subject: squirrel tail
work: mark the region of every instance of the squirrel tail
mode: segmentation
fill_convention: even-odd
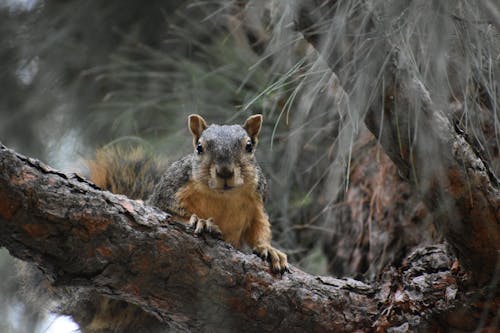
[[[135,147],[110,146],[101,148],[96,151],[94,159],[87,161],[90,174],[90,179],[101,188],[117,194],[122,194],[134,199],[146,199],[153,191],[155,185],[159,182],[164,164],[143,148],[139,146]]]

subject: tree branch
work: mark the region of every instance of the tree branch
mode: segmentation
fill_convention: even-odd
[[[346,325],[365,326],[371,321],[366,312],[370,303],[368,295],[375,293],[373,288],[362,283],[337,280],[328,283],[295,269],[282,277],[272,274],[267,264],[255,256],[243,254],[222,241],[194,237],[183,225],[169,222],[166,214],[125,197],[101,191],[86,181],[74,175],[68,176],[49,168],[37,161],[21,156],[2,146],[0,150],[0,244],[8,248],[12,254],[24,260],[33,261],[52,277],[57,284],[87,285],[101,293],[138,304],[167,322],[199,330],[203,327],[245,327],[248,332],[260,328],[269,329],[282,325],[289,327],[305,327],[341,331]],[[353,318],[348,319],[339,311],[332,311],[340,308],[352,314]]]
[[[379,284],[369,285],[356,280],[311,276],[294,267],[291,274],[273,275],[267,264],[255,256],[242,253],[224,242],[210,237],[196,237],[182,224],[170,221],[168,215],[139,201],[102,191],[77,175],[66,175],[50,168],[36,160],[24,157],[1,145],[0,150],[0,244],[20,259],[33,262],[58,285],[84,286],[100,293],[136,304],[156,316],[168,326],[198,331],[210,329],[238,329],[242,331],[301,330],[344,332],[398,326],[417,316],[424,322],[437,314],[452,309],[468,295],[459,287],[466,280],[451,269],[453,261],[442,247],[425,248],[411,258],[400,272],[389,270]],[[475,297],[486,297],[484,292],[476,292]]]

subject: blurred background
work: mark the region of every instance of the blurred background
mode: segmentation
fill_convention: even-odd
[[[291,263],[313,274],[356,277],[367,280],[373,279],[387,264],[398,264],[414,247],[440,241],[426,208],[398,174],[397,170],[364,126],[361,115],[346,112],[346,97],[336,77],[311,47],[293,27],[292,15],[273,1],[209,1],[153,0],[146,3],[136,0],[82,1],[38,0],[0,0],[0,142],[21,153],[36,158],[64,171],[86,174],[85,160],[91,158],[96,148],[108,145],[142,146],[162,160],[170,162],[192,151],[191,140],[187,127],[187,115],[198,112],[210,123],[242,123],[250,114],[263,113],[264,121],[257,157],[269,179],[271,191],[266,204],[272,222],[274,243],[289,255]],[[51,332],[45,314],[21,299],[14,270],[14,259],[4,249],[0,253],[0,319],[0,332]]]

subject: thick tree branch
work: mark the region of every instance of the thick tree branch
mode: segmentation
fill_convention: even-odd
[[[154,314],[168,325],[198,331],[212,328],[245,331],[327,331],[342,332],[383,328],[401,325],[417,315],[421,320],[416,322],[420,327],[439,313],[452,309],[468,295],[462,289],[463,277],[451,269],[453,261],[442,248],[428,248],[414,255],[400,272],[389,270],[379,284],[370,285],[354,280],[312,276],[292,267],[292,273],[281,276],[272,274],[267,264],[255,256],[242,253],[223,242],[209,237],[195,237],[184,225],[169,221],[167,214],[122,196],[102,191],[78,176],[60,173],[35,160],[26,158],[1,145],[0,150],[0,244],[22,260],[34,262],[58,285],[85,286],[102,294],[134,303]],[[486,292],[475,292],[478,299],[484,299]],[[487,318],[493,317],[496,310],[489,308]]]

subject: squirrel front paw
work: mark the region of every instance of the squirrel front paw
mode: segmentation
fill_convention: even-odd
[[[263,245],[258,245],[253,248],[253,252],[263,259],[269,261],[271,264],[272,271],[275,273],[283,273],[286,271],[290,273],[287,260],[287,255],[279,250],[273,247],[269,244],[265,244]]]
[[[190,227],[194,228],[194,232],[197,234],[202,234],[200,233],[206,232],[211,234],[215,237],[220,238],[222,238],[222,233],[219,227],[214,223],[212,218],[206,219],[200,219],[197,215],[193,214],[192,214],[188,223]]]

